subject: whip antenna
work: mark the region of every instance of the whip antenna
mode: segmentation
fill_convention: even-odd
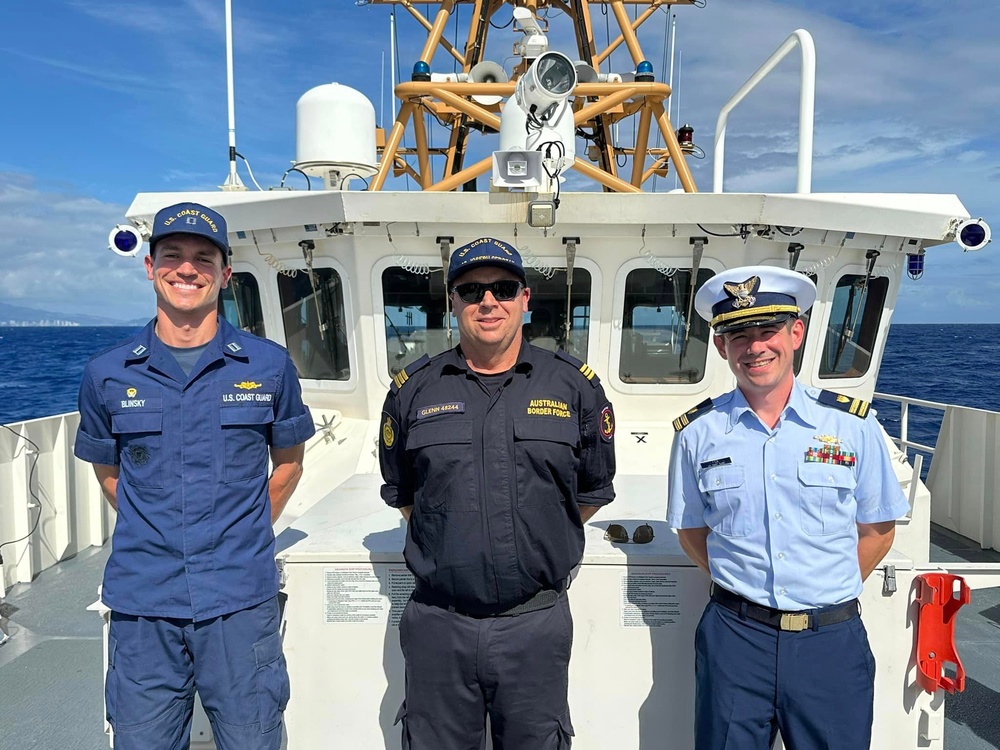
[[[236,142],[234,82],[232,14],[232,0],[226,0],[225,5],[227,64],[228,129],[229,141],[229,174],[221,189],[225,191],[242,191],[246,190],[237,173],[236,161],[237,157]]]

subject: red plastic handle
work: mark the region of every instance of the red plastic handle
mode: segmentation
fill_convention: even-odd
[[[950,693],[963,691],[965,686],[965,672],[955,646],[954,635],[955,619],[960,608],[971,601],[971,591],[961,576],[944,573],[927,573],[917,576],[917,599],[919,606],[919,613],[917,631],[917,681],[923,689],[930,693],[942,689]],[[953,663],[957,667],[954,680],[944,674],[945,663]],[[960,585],[956,594],[955,582]]]

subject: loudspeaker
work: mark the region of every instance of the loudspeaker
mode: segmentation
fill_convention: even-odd
[[[490,61],[483,61],[472,67],[469,74],[469,81],[476,83],[506,83],[509,79],[507,74],[500,64]],[[471,98],[481,105],[488,106],[497,104],[504,98],[499,95],[476,95]]]

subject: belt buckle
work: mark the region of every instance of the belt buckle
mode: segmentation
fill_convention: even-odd
[[[809,614],[787,613],[782,613],[780,620],[780,627],[781,631],[800,632],[809,628]]]

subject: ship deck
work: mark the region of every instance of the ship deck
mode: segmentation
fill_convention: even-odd
[[[11,636],[0,647],[0,747],[24,749],[106,750],[109,741],[103,731],[101,674],[102,632],[100,616],[86,608],[93,603],[111,545],[88,550],[43,572],[33,583],[16,586],[0,604],[0,627]],[[946,699],[945,747],[949,750],[988,750],[1000,748],[1000,714],[995,709],[1000,703],[1000,588],[974,590],[971,604],[962,610],[956,628],[957,645],[967,674],[966,691]],[[980,549],[977,543],[934,525],[931,536],[931,559],[940,562],[1000,562],[1000,552]]]

